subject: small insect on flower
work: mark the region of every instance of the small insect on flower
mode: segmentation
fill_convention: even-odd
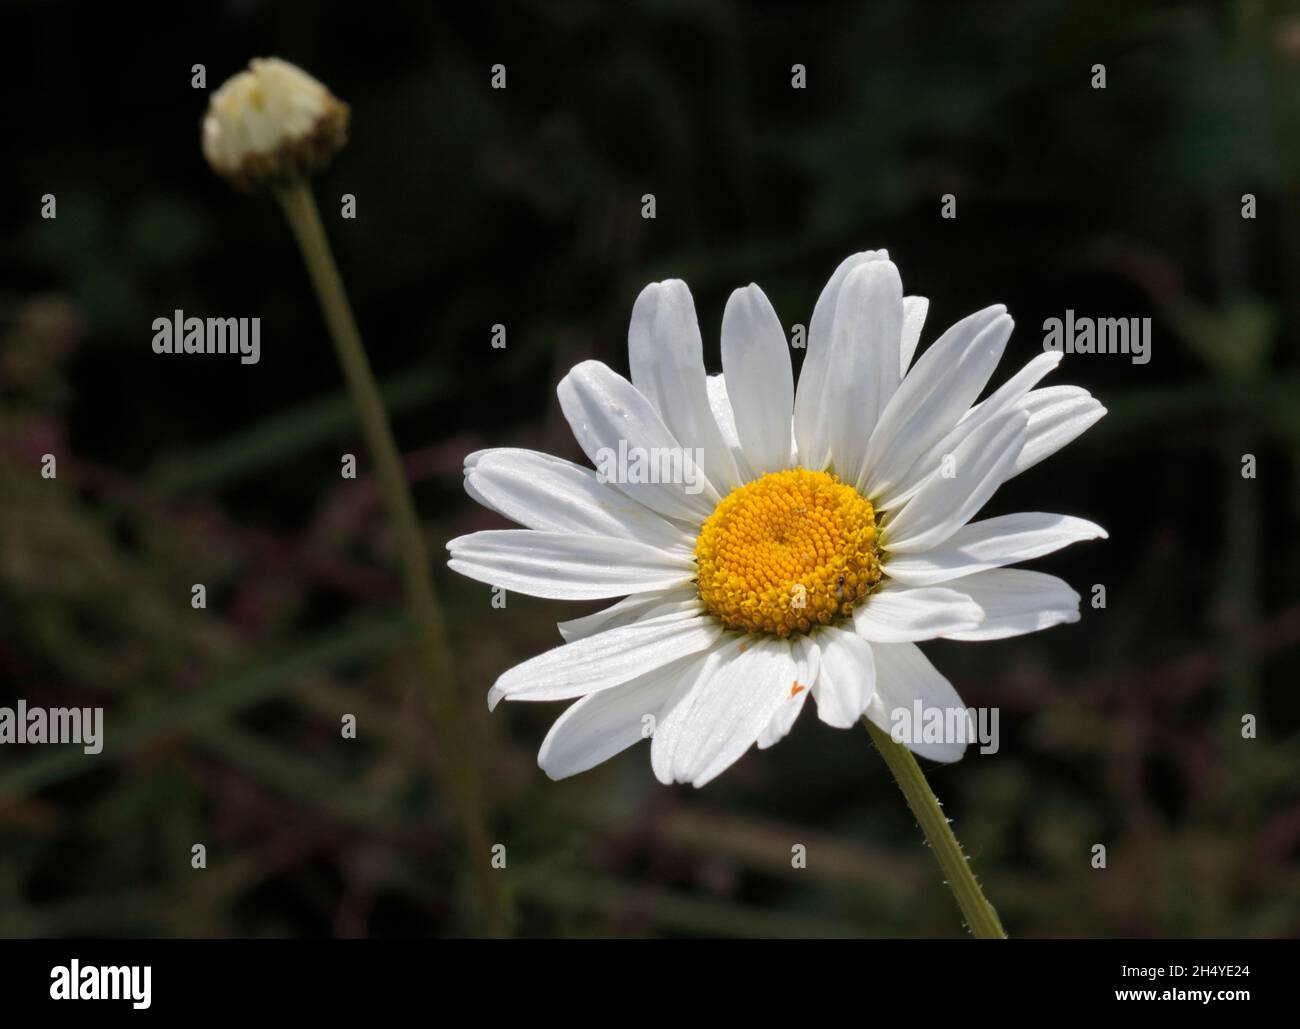
[[[634,304],[629,332],[630,382],[595,360],[578,364],[558,385],[560,406],[585,454],[599,466],[602,454],[684,452],[701,455],[702,488],[632,475],[621,480],[542,453],[510,448],[475,452],[465,459],[465,488],[476,501],[525,527],[464,535],[448,543],[451,569],[493,586],[557,600],[623,599],[595,614],[559,624],[564,644],[506,671],[489,691],[489,702],[577,699],[555,723],[539,751],[539,764],[555,779],[588,769],[641,740],[644,715],[652,714],[651,768],[662,782],[708,783],[755,745],[769,747],[787,734],[810,695],[822,722],[847,729],[864,716],[888,733],[896,710],[963,707],[961,699],[915,644],[932,638],[991,641],[1079,619],[1079,594],[1057,577],[1009,566],[1106,533],[1094,523],[1064,515],[1027,512],[971,521],[1000,485],[1063,447],[1106,413],[1086,391],[1070,386],[1035,388],[1060,360],[1060,353],[1042,353],[978,403],[1012,332],[1013,322],[1000,304],[978,311],[949,328],[913,362],[929,301],[903,294],[899,273],[885,251],[857,253],[839,264],[815,303],[797,392],[782,321],[757,285],[734,291],[720,326],[723,375],[707,375],[692,297],[683,281],[647,285]],[[966,740],[906,741],[916,753],[942,762],[960,759]]]

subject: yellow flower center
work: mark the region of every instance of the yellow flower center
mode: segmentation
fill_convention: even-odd
[[[730,628],[788,636],[851,614],[854,604],[872,590],[881,576],[873,505],[830,473],[796,469],[768,474],[729,493],[702,526],[695,548],[699,595],[710,611]]]

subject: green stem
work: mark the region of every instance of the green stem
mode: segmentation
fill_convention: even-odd
[[[937,799],[912,753],[893,740],[888,734],[864,718],[865,724],[875,744],[887,763],[925,835],[972,934],[979,939],[1005,939],[1006,934],[994,908],[985,897]]]
[[[375,469],[375,473],[394,530],[404,590],[414,619],[425,690],[438,746],[442,774],[464,840],[467,869],[477,902],[477,913],[486,935],[505,935],[508,923],[503,898],[489,860],[489,844],[483,812],[481,781],[473,755],[468,751],[440,608],[435,597],[427,549],[392,430],[308,181],[302,178],[276,192],[307,265]]]

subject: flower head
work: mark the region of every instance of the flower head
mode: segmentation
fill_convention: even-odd
[[[966,712],[954,689],[915,645],[919,640],[996,640],[1079,619],[1079,595],[1059,578],[1009,566],[1106,533],[1083,519],[1037,512],[971,520],[1001,484],[1063,447],[1106,412],[1086,391],[1071,386],[1034,388],[1059,363],[1060,353],[1041,353],[978,404],[1014,327],[1003,306],[986,307],[949,328],[913,362],[929,302],[906,296],[886,251],[856,253],[837,267],[814,307],[797,392],[782,323],[758,286],[735,290],[726,307],[721,328],[723,375],[707,376],[693,300],[680,280],[649,285],[635,303],[629,334],[631,382],[595,360],[577,365],[559,384],[560,405],[581,447],[602,473],[542,453],[515,449],[483,450],[466,458],[465,489],[477,501],[526,527],[467,535],[449,542],[450,568],[482,582],[536,596],[575,600],[624,597],[609,608],[559,625],[565,644],[506,671],[489,691],[489,700],[578,700],[557,721],[540,749],[539,764],[556,779],[588,769],[649,735],[656,777],[703,785],[755,745],[769,747],[787,734],[810,695],[823,722],[849,728],[862,716],[889,732],[899,711]],[[969,738],[920,734],[898,740],[932,760],[956,761]],[[609,476],[612,453],[649,455]],[[703,479],[681,473],[698,462]]]
[[[700,600],[727,628],[786,636],[831,623],[838,615],[849,616],[856,602],[866,596],[881,578],[873,505],[828,472],[797,468],[767,474],[735,489],[722,500],[700,530],[695,549]]]
[[[321,169],[346,142],[349,108],[314,78],[294,65],[278,58],[252,59],[248,70],[235,74],[213,93],[202,126],[202,150],[212,169],[241,188],[258,189],[296,179]]]

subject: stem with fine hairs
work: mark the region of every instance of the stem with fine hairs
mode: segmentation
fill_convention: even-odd
[[[918,763],[910,751],[893,740],[890,735],[864,718],[864,723],[872,739],[892,772],[927,840],[973,936],[982,939],[1005,939],[1006,935],[996,911],[981,889],[938,801]]]

